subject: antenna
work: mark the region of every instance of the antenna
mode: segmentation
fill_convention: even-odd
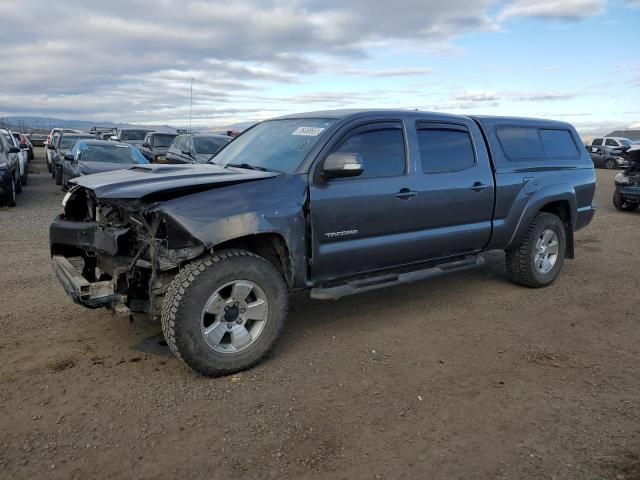
[[[191,135],[192,131],[192,110],[193,90],[193,77],[191,78],[190,97],[190,102],[189,121],[189,132]]]

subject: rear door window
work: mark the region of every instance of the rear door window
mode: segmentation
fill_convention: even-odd
[[[519,127],[500,127],[497,132],[498,138],[507,157],[511,160],[523,160],[540,158],[544,158],[545,154],[543,146],[537,128]]]
[[[465,130],[456,128],[438,127],[433,128],[423,126],[419,124],[417,134],[423,173],[434,173],[458,171],[472,167],[475,163],[475,158],[473,145],[469,133]]]
[[[603,145],[603,139],[601,138],[595,138],[592,143],[592,145],[600,146]]]
[[[545,129],[541,129],[540,134],[544,148],[548,157],[555,158],[576,158],[578,155],[578,150],[569,131],[565,130]]]

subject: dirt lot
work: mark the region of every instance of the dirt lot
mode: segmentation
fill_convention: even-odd
[[[614,211],[611,200],[614,171],[599,171],[598,212],[592,225],[576,234],[577,260],[567,262],[559,280],[550,288],[535,291],[510,284],[504,276],[501,254],[492,255],[488,266],[482,270],[329,302],[312,301],[302,295],[293,299],[287,330],[273,358],[254,369],[231,377],[212,379],[201,378],[175,359],[134,349],[138,343],[160,331],[158,326],[116,318],[106,311],[89,311],[71,303],[55,279],[48,259],[48,222],[60,210],[62,195],[38,159],[15,209],[0,209],[0,478],[293,478],[370,479],[381,478],[640,479],[640,265],[638,251],[640,213],[625,214]]]

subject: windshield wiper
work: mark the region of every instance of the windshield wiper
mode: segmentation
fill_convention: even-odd
[[[263,172],[270,171],[263,167],[255,166],[245,163],[242,163],[238,164],[227,164],[224,166],[228,167],[232,167],[248,169],[252,170],[265,171]]]

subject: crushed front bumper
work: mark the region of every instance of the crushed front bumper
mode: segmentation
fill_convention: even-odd
[[[629,202],[636,202],[640,203],[640,187],[632,186],[618,186],[617,189],[620,194]]]
[[[115,285],[111,280],[94,282],[89,282],[75,266],[65,257],[55,254],[52,258],[52,265],[58,279],[67,293],[74,301],[74,302],[89,308],[109,307],[114,308],[119,305],[124,305],[126,297],[115,292]]]
[[[102,227],[96,222],[82,222],[65,220],[62,216],[58,216],[53,221],[50,227],[50,243],[53,249],[53,245],[62,245],[71,246],[96,253],[104,253],[110,255],[115,255],[118,251],[118,238],[128,232],[130,228],[124,228]]]

